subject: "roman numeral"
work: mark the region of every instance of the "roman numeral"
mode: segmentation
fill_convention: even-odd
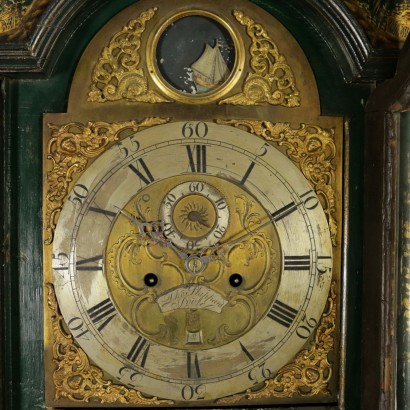
[[[240,341],[239,342],[241,349],[245,355],[250,361],[254,361],[254,359],[252,355],[250,353]]]
[[[188,378],[201,378],[201,376],[198,357],[196,353],[187,352],[187,374]]]
[[[144,368],[145,366],[148,355],[149,349],[150,349],[150,345],[146,339],[141,336],[139,336],[134,344],[131,349],[127,356],[127,360],[128,359],[131,361]],[[137,362],[140,360],[140,363]]]
[[[147,185],[148,185],[154,181],[154,178],[151,173],[143,159],[138,159],[137,161],[140,165],[142,169],[141,172],[135,165],[131,164],[130,163],[129,168]]]
[[[298,205],[293,202],[292,202],[278,210],[271,214],[272,217],[275,222],[279,222],[278,221],[294,212],[297,208]]]
[[[190,166],[192,172],[199,172],[206,173],[206,165],[207,167],[206,158],[206,145],[199,145],[191,146],[187,145],[186,147]]]
[[[108,210],[103,209],[97,206],[91,206],[89,209],[89,211],[107,216],[110,221],[117,215],[116,213]]]
[[[251,173],[255,165],[255,162],[251,162],[251,163],[243,177],[241,181],[240,182],[241,185],[244,185]]]
[[[79,260],[77,260],[76,265],[76,269],[79,271],[101,271],[102,269],[102,265],[98,264],[99,261],[102,261],[102,255],[97,255],[97,256],[85,259]]]
[[[100,324],[96,329],[101,332],[107,325],[117,314],[116,310],[113,304],[109,298],[106,299],[87,310],[89,316],[94,325]]]
[[[276,300],[273,305],[267,316],[278,323],[288,328],[289,328],[291,324],[295,318],[298,312],[297,310],[282,302],[278,300]]]
[[[303,270],[310,270],[310,255],[303,255],[299,256],[285,256],[284,259],[284,270],[298,271]]]

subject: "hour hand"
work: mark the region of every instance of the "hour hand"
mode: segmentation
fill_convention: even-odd
[[[138,229],[140,234],[144,236],[148,234],[151,238],[155,240],[155,236],[154,238],[152,234],[155,233],[160,232],[161,228],[162,225],[160,221],[145,222],[128,212],[124,210],[117,207],[117,208],[122,215],[123,215],[128,219],[134,224],[136,225]]]
[[[165,246],[172,249],[184,260],[188,258],[188,254],[187,254],[174,245],[170,240],[165,237],[162,230],[163,224],[161,221],[143,222],[135,216],[124,210],[118,208],[121,214],[122,214],[138,227],[139,233],[143,236],[147,236],[155,242],[160,243]]]

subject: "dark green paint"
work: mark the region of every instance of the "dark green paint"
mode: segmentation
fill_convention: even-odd
[[[83,21],[73,21],[64,34],[49,70],[49,78],[17,79],[6,82],[4,91],[7,97],[7,129],[4,135],[7,149],[11,149],[10,168],[11,188],[5,195],[11,199],[10,216],[6,215],[11,243],[10,253],[11,259],[5,270],[5,294],[6,326],[5,362],[6,410],[29,410],[42,407],[44,390],[43,373],[42,276],[41,182],[42,112],[65,112],[71,78],[79,58],[85,47],[101,26],[120,10],[134,2],[130,0],[114,1],[104,0],[96,11]],[[304,9],[303,2],[296,0],[281,2],[270,0],[256,0],[253,2],[271,13],[286,26],[303,48],[312,66],[318,82],[324,115],[344,115],[350,122],[349,228],[350,232],[349,253],[347,264],[349,286],[347,352],[347,409],[354,410],[360,407],[360,365],[360,309],[362,249],[363,135],[364,104],[369,92],[369,87],[345,85],[340,67],[348,63],[343,59],[334,36],[329,33],[317,15],[313,15],[309,9]],[[327,404],[322,410],[331,408]]]
[[[410,284],[410,239],[407,232],[404,227],[404,223],[410,224],[410,111],[398,114],[396,119],[400,124],[400,166],[399,189],[399,227],[398,231],[399,235],[398,250],[398,303],[397,310],[398,314],[397,321],[397,354],[398,358],[397,363],[397,405],[399,409],[406,410],[410,410],[410,388],[409,384],[410,376],[410,365],[409,361],[410,349],[410,339],[409,320],[408,316],[409,311],[409,307],[404,304],[405,299],[409,300]]]

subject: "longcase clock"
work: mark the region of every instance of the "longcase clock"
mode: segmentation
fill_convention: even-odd
[[[339,372],[343,365],[340,354],[342,229],[342,118],[321,116],[316,82],[306,57],[289,32],[272,16],[246,0],[239,0],[233,6],[212,0],[140,1],[113,17],[92,40],[83,55],[73,77],[67,113],[44,115],[44,209],[45,363],[48,407],[187,407],[316,403],[336,403],[340,393]]]

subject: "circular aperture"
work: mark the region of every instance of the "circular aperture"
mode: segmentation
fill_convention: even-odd
[[[229,76],[235,64],[235,49],[233,40],[229,33],[220,23],[213,19],[202,15],[190,15],[179,19],[171,23],[164,31],[159,39],[156,51],[156,60],[159,71],[168,84],[177,90],[189,94],[202,94],[212,92],[225,83]]]

